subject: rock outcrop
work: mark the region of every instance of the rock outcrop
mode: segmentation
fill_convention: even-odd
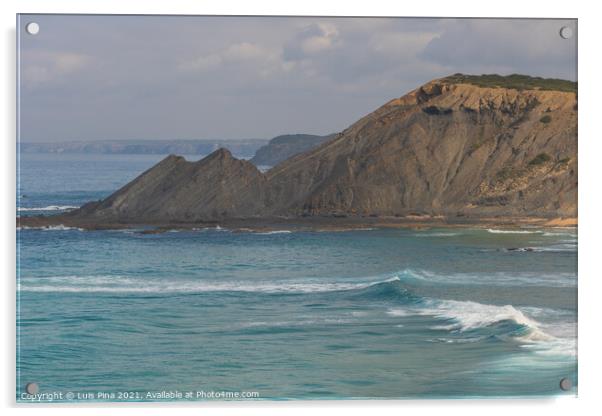
[[[489,216],[577,217],[577,102],[575,92],[538,88],[537,83],[530,89],[481,85],[451,77],[430,82],[402,97],[392,100],[316,148],[288,159],[262,174],[249,162],[234,159],[228,151],[220,149],[201,161],[192,163],[175,156],[170,156],[103,201],[89,204],[68,214],[73,217],[101,221],[138,222],[200,221],[230,218],[324,216],[401,216],[417,214],[472,217]]]
[[[171,155],[166,158],[103,201],[89,203],[66,215],[97,221],[140,223],[169,222],[191,222],[238,216],[243,212],[247,215],[260,215],[264,209],[266,177],[249,161],[235,159],[227,149],[219,149],[202,160],[195,162],[188,162],[182,157]]]

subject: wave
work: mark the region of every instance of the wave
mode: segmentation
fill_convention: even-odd
[[[406,317],[414,315],[431,316],[446,322],[444,325],[432,325],[429,329],[460,333],[469,332],[471,336],[460,338],[438,338],[446,342],[476,342],[489,336],[493,336],[502,341],[518,342],[522,348],[529,349],[538,354],[559,356],[576,356],[576,345],[575,322],[554,323],[544,324],[526,315],[528,308],[522,310],[511,305],[492,305],[469,301],[443,300],[439,299],[425,298],[418,307],[391,308],[386,313],[392,317]]]
[[[576,252],[578,247],[574,244],[559,244],[557,245],[546,246],[532,247],[527,247],[507,248],[506,251],[511,252]]]
[[[503,321],[511,321],[519,325],[523,325],[535,330],[539,330],[538,324],[533,320],[527,317],[520,311],[515,308],[511,305],[500,306],[483,304],[471,301],[439,300],[432,300],[430,299],[425,302],[424,308],[420,312],[424,315],[432,315],[439,318],[450,319],[454,321],[453,327],[461,331],[466,331],[484,327]]]
[[[449,342],[462,342],[466,339],[477,339],[493,338],[503,342],[514,342],[537,353],[557,355],[575,354],[575,330],[574,317],[563,312],[553,312],[537,308],[522,308],[511,305],[493,305],[464,300],[450,300],[416,294],[409,283],[427,279],[426,275],[415,277],[406,272],[391,277],[359,281],[325,281],[316,279],[268,281],[212,281],[153,278],[132,276],[100,275],[81,276],[75,275],[47,277],[22,277],[17,290],[25,292],[104,293],[108,294],[155,295],[196,294],[211,292],[277,294],[319,294],[332,293],[346,301],[366,301],[370,304],[387,306],[384,312],[395,325],[404,325],[404,319],[413,316],[433,317],[433,321],[429,329],[450,332]],[[363,319],[360,315],[353,315],[354,319]]]
[[[452,287],[460,285],[519,286],[575,287],[577,276],[573,273],[559,273],[552,275],[543,275],[536,273],[517,275],[504,273],[476,274],[441,274],[423,270],[406,269],[399,272],[356,279],[325,279],[313,278],[271,281],[235,280],[219,281],[183,279],[172,279],[161,277],[141,277],[122,275],[113,276],[109,275],[37,277],[22,277],[22,291],[52,292],[170,293],[237,292],[288,293],[303,293],[345,291],[347,295],[359,299],[390,300],[402,301],[406,303],[419,302],[420,298],[412,295],[411,290],[420,287],[423,293],[428,293],[429,287],[440,288],[445,285]]]
[[[29,226],[23,226],[17,227],[17,230],[32,230],[53,231],[71,231],[69,230],[85,231],[83,228],[66,226],[61,224],[58,225],[46,226],[33,227]]]
[[[413,269],[408,268],[394,274],[405,282],[420,285],[435,285],[438,287],[445,285],[453,286],[460,285],[483,286],[521,286],[573,287],[577,284],[577,276],[576,272],[557,272],[553,273],[531,272],[512,273],[508,272],[449,272],[445,273],[441,272],[434,272],[429,270]]]
[[[60,211],[71,210],[79,208],[78,206],[64,205],[48,205],[50,206],[42,207],[19,207],[16,209],[20,212],[39,211]]]
[[[408,309],[392,308],[386,312],[388,316],[399,317],[405,317],[410,316],[418,314],[417,313]]]
[[[412,235],[415,237],[449,237],[456,236],[460,235],[460,233],[454,232],[440,232],[430,233],[424,232],[426,233],[417,233]]]
[[[535,247],[535,250],[541,252],[577,252],[577,248],[576,244],[572,244],[569,243],[565,244],[561,244],[544,247]]]
[[[244,282],[238,281],[222,282],[182,280],[172,281],[121,276],[56,276],[52,277],[39,277],[21,278],[20,291],[39,292],[71,292],[144,293],[193,293],[216,292],[249,292],[272,293],[309,293],[343,291],[362,289],[381,284],[400,280],[396,278],[382,281],[364,282],[330,282],[308,281],[304,282],[292,281],[268,282]]]
[[[344,232],[365,231],[373,231],[378,229],[374,227],[350,227],[348,228],[330,228],[316,229],[312,230],[312,232],[319,233],[337,233]]]
[[[441,300],[438,299],[426,298],[419,308],[412,309],[404,308],[391,308],[386,313],[391,316],[402,317],[416,315],[427,315],[445,320],[452,321],[449,325],[433,327],[436,329],[457,330],[463,332],[487,327],[491,325],[505,321],[510,321],[518,325],[522,325],[537,331],[539,331],[539,324],[534,320],[529,318],[522,312],[511,305],[500,306],[496,305],[489,305],[471,301]]]
[[[267,231],[261,232],[251,228],[247,228],[243,227],[244,228],[235,228],[234,231],[237,232],[253,234],[258,235],[266,235],[285,234],[289,234],[294,232],[290,230],[277,230]],[[209,230],[218,231],[231,231],[233,230],[223,228],[219,226],[214,227],[216,228],[193,228],[192,231],[211,231]]]
[[[576,240],[577,236],[576,233],[568,232],[543,232],[542,236],[551,237],[559,236],[564,237],[570,237]]]
[[[385,314],[394,319],[403,320],[413,316],[432,317],[440,321],[428,327],[432,330],[449,332],[450,336],[436,338],[438,342],[456,343],[475,342],[492,337],[502,342],[513,342],[537,354],[557,356],[576,356],[576,325],[574,316],[566,311],[529,307],[516,307],[512,305],[494,305],[464,300],[449,300],[430,297],[418,297],[408,294],[401,305],[388,308]]]
[[[488,230],[487,228],[487,232],[495,234],[539,234],[543,232],[539,230],[511,230],[493,229],[489,228]]]

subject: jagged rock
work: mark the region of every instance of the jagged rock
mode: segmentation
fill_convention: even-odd
[[[68,214],[73,217],[83,217],[97,220],[126,222],[191,221],[208,220],[238,215],[241,211],[248,215],[258,215],[262,212],[265,188],[265,178],[254,165],[247,161],[235,159],[227,149],[219,149],[198,162],[188,162],[182,157],[170,155],[103,201],[85,206]]]

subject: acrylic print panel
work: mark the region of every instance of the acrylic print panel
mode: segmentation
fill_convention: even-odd
[[[17,400],[21,402],[198,401],[224,400],[521,397],[576,394],[577,252],[577,24],[576,20],[481,19],[44,15],[18,16],[18,227]]]

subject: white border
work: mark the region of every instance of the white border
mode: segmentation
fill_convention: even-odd
[[[241,410],[251,415],[280,414],[284,411],[294,414],[343,412],[347,415],[360,415],[373,408],[383,415],[418,412],[422,414],[468,415],[472,414],[505,415],[515,411],[549,415],[588,412],[600,407],[597,402],[599,379],[602,375],[600,365],[600,305],[602,301],[600,263],[597,259],[602,235],[596,214],[601,202],[600,189],[602,154],[601,120],[602,106],[599,45],[601,17],[593,2],[556,1],[534,2],[507,0],[501,2],[432,0],[421,2],[318,0],[291,1],[245,0],[216,2],[175,0],[97,0],[78,1],[74,0],[4,0],[0,2],[2,27],[2,89],[4,97],[0,102],[4,134],[2,138],[2,202],[0,206],[2,222],[2,263],[4,267],[2,295],[2,374],[0,378],[0,392],[3,406],[9,408],[6,414],[42,412],[49,415],[80,415],[83,409],[72,406],[15,406],[15,230],[15,13],[92,13],[137,14],[335,15],[358,16],[507,17],[551,17],[579,19],[579,320],[579,398],[535,400],[465,400],[361,402],[310,402],[198,403],[183,405],[151,404],[130,406],[112,405],[108,408],[85,406],[85,414],[111,414],[146,415],[160,409],[167,413],[197,414],[201,412],[212,414],[240,414]]]

